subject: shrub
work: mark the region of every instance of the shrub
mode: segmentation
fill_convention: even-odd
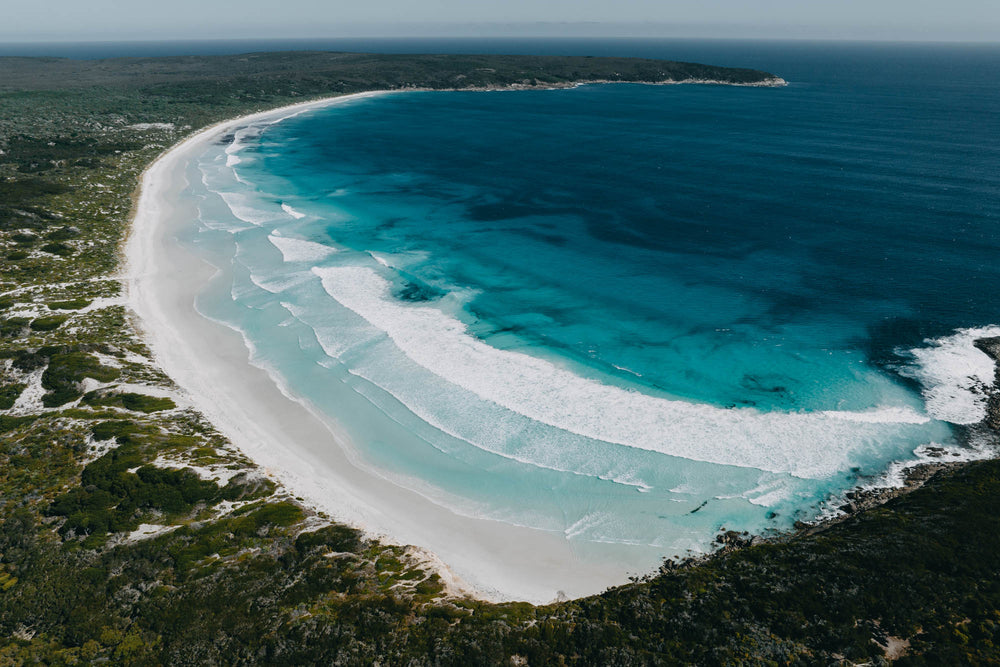
[[[108,421],[97,423],[91,429],[95,440],[102,441],[117,437],[121,437],[132,434],[138,431],[139,427],[133,422],[124,420]]]
[[[255,534],[263,527],[268,525],[287,526],[302,520],[303,516],[301,508],[290,502],[267,503],[255,511],[233,521],[232,532],[237,535],[249,536]]]
[[[76,298],[76,299],[52,302],[47,304],[50,309],[65,310],[77,310],[88,307],[92,302],[90,299],[80,298]]]
[[[47,234],[45,238],[50,241],[63,241],[78,237],[79,235],[79,231],[72,227],[62,227]]]
[[[59,496],[50,505],[47,514],[67,517],[59,532],[64,535],[70,533],[97,536],[134,529],[140,522],[142,514],[151,510],[156,510],[173,515],[188,513],[199,503],[213,499],[218,495],[219,487],[213,482],[203,480],[190,469],[164,469],[144,464],[143,454],[135,444],[125,443],[85,467],[81,476],[81,486]]]
[[[62,325],[68,318],[68,316],[60,315],[53,315],[34,319],[30,325],[30,329],[37,331],[50,331],[55,329]]]
[[[17,429],[33,422],[39,417],[37,415],[33,415],[17,417],[4,415],[0,415],[0,433],[6,433]]]
[[[79,389],[79,384],[86,376],[102,382],[114,381],[120,374],[119,370],[101,365],[97,359],[83,352],[69,352],[67,353],[56,353],[50,356],[49,364],[42,376],[42,385],[48,392],[42,398],[45,407],[56,407],[80,398],[83,394]]]
[[[320,547],[337,552],[350,552],[355,553],[360,551],[362,544],[362,536],[360,531],[344,525],[330,525],[314,531],[301,533],[296,539],[295,548],[301,555],[307,555],[312,551]]]
[[[13,367],[23,372],[28,373],[43,367],[48,363],[48,355],[37,351],[23,350],[4,350],[0,351],[0,358],[8,358],[12,360]]]
[[[0,386],[0,409],[5,410],[11,408],[26,387],[24,384],[15,384],[11,385]]]
[[[68,256],[73,254],[74,250],[71,246],[61,242],[52,242],[41,246],[41,250],[53,254],[61,256]]]
[[[124,393],[120,395],[123,407],[129,410],[147,413],[157,412],[158,411],[174,409],[176,405],[172,399],[165,397],[156,397],[134,393]]]
[[[5,337],[12,337],[22,335],[25,329],[31,321],[27,318],[19,317],[12,317],[0,321],[0,336]]]
[[[94,406],[112,406],[123,407],[129,410],[146,413],[150,413],[165,410],[173,409],[177,406],[172,399],[168,398],[155,397],[136,393],[122,393],[93,391],[83,397],[83,404]]]
[[[29,246],[33,244],[38,240],[38,236],[33,234],[21,233],[16,233],[11,236],[12,240],[19,245]]]

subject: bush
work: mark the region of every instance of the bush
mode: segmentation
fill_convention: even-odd
[[[63,310],[77,310],[85,308],[93,302],[89,299],[81,298],[76,298],[76,299],[52,302],[47,304],[50,309]]]
[[[96,424],[91,429],[95,440],[102,441],[114,438],[130,435],[139,431],[139,427],[134,423],[130,421],[121,420],[119,421],[107,421]]]
[[[173,409],[177,406],[172,399],[165,397],[156,397],[134,393],[124,393],[119,395],[121,398],[123,407],[129,410],[147,413]]]
[[[232,532],[237,535],[247,536],[256,534],[263,527],[269,525],[286,526],[294,524],[303,519],[303,514],[301,508],[290,502],[280,502],[267,504],[247,515],[233,521]]]
[[[73,254],[74,250],[71,246],[61,242],[53,242],[41,246],[41,250],[53,254],[60,256],[68,256]]]
[[[318,548],[322,548],[336,552],[349,552],[356,553],[360,551],[362,546],[362,534],[358,530],[342,525],[331,525],[319,529],[315,531],[302,533],[296,538],[295,549],[304,556]]]
[[[49,364],[42,376],[42,385],[48,392],[42,398],[45,407],[56,407],[80,398],[83,394],[79,389],[79,384],[86,376],[102,382],[109,382],[117,379],[120,374],[120,370],[101,365],[97,359],[84,352],[68,352],[66,353],[55,353],[50,356]]]
[[[50,515],[67,517],[59,532],[64,535],[70,533],[97,536],[134,529],[139,524],[144,513],[155,510],[171,515],[190,513],[196,504],[216,498],[220,488],[213,482],[203,480],[190,469],[164,469],[144,464],[144,456],[135,444],[125,443],[85,467],[82,473],[80,486],[56,498],[46,511]]]
[[[26,387],[24,384],[15,384],[9,385],[0,386],[0,409],[6,410],[11,408]]]
[[[79,231],[72,227],[62,227],[47,234],[45,238],[50,241],[63,241],[75,238],[79,236]]]
[[[0,202],[10,206],[48,195],[62,194],[69,189],[65,186],[36,178],[27,178],[22,180],[12,181],[0,181]]]
[[[173,409],[177,406],[172,399],[164,397],[156,397],[135,393],[118,393],[94,391],[89,393],[83,397],[83,403],[92,406],[118,406],[129,410],[147,413]]]
[[[230,479],[220,494],[220,499],[230,501],[245,500],[254,500],[267,497],[273,494],[276,487],[273,482],[263,477],[250,476],[245,473],[239,473]]]
[[[19,245],[29,246],[34,244],[38,239],[39,237],[33,234],[21,233],[16,233],[11,236],[12,240]]]
[[[29,424],[35,421],[38,417],[37,415],[33,415],[18,417],[4,415],[0,415],[0,433],[6,433],[12,431]]]
[[[68,316],[60,315],[51,315],[53,316],[48,316],[37,318],[31,322],[30,327],[32,330],[39,331],[50,331],[55,329],[62,325],[68,318]]]
[[[17,317],[12,317],[0,321],[0,336],[5,337],[10,337],[21,336],[30,322],[29,318]]]

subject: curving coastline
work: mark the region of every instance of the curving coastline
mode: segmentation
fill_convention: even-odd
[[[651,570],[657,563],[623,562],[607,553],[581,561],[563,535],[453,514],[414,492],[401,489],[361,464],[344,434],[305,402],[291,395],[270,373],[249,363],[247,346],[238,333],[197,313],[195,296],[217,271],[177,243],[175,233],[197,215],[191,204],[183,201],[187,164],[198,152],[233,129],[254,122],[273,121],[309,110],[385,92],[371,92],[307,102],[236,118],[204,129],[162,154],[142,175],[131,231],[125,245],[128,302],[155,360],[218,430],[273,477],[309,505],[338,520],[394,543],[411,545],[428,550],[427,558],[438,565],[439,574],[455,589],[485,600],[521,600],[539,603],[591,594],[624,582],[629,575]]]
[[[3,484],[5,557],[0,564],[2,652],[14,660],[57,663],[85,660],[174,664],[271,660],[299,664],[343,662],[408,664],[661,662],[693,664],[759,659],[868,663],[901,657],[940,665],[997,661],[1000,632],[989,621],[1000,610],[995,583],[1000,551],[994,500],[1000,493],[1000,460],[945,467],[921,488],[871,513],[854,497],[855,513],[816,535],[784,533],[781,542],[742,549],[740,535],[721,535],[722,549],[693,568],[679,568],[594,596],[550,606],[498,605],[451,597],[428,566],[401,548],[367,539],[342,525],[323,526],[312,509],[261,477],[261,468],[232,448],[158,369],[128,316],[119,250],[128,230],[140,175],[167,148],[216,121],[341,91],[325,82],[290,92],[283,82],[233,81],[228,94],[206,95],[203,83],[180,85],[158,97],[121,95],[144,85],[131,64],[107,74],[122,84],[66,94],[63,106],[46,93],[7,96],[0,160],[9,169],[53,157],[52,168],[12,173],[5,186],[65,182],[72,190],[30,201],[35,236],[81,235],[54,246],[68,256],[11,244],[25,230],[6,230],[4,325],[21,331],[4,339],[6,396],[25,387],[15,410],[1,411],[8,473]],[[113,507],[120,495],[66,519],[66,501],[93,492],[93,474],[110,463],[127,481],[145,481],[132,470],[141,464],[176,481],[199,481],[217,497],[165,514],[166,493],[138,513]],[[969,340],[999,333],[930,331],[923,345],[904,329],[902,338],[935,352],[915,382],[945,370],[934,382],[963,393],[993,386],[996,367]],[[961,69],[935,46],[946,85],[936,86],[932,70],[880,96],[876,79],[844,84],[890,106],[906,91],[915,99],[950,99],[956,111],[941,126],[982,127],[974,121],[996,97],[986,74],[973,100],[953,85]],[[89,377],[67,399],[46,392],[41,376],[59,371],[69,349],[100,373],[122,372],[116,383]],[[981,150],[948,144],[961,132],[940,132],[941,141],[924,156],[942,166],[950,155],[974,172],[977,157],[988,157],[988,132],[973,133]],[[985,289],[963,301],[965,264],[945,298],[978,309],[971,322],[994,321],[996,299]],[[857,99],[847,92],[815,118],[833,131],[841,105],[850,128],[857,128]],[[148,414],[124,403],[123,398],[175,397],[177,408]],[[988,435],[967,406],[945,406],[970,435]],[[778,95],[750,95],[765,105],[804,93],[809,85]],[[29,318],[66,322],[50,332],[27,327]],[[101,160],[72,160],[83,143],[106,156]],[[78,531],[110,507],[115,523]],[[977,283],[998,279],[987,253]],[[959,187],[952,202],[981,200]],[[987,170],[967,183],[996,184]],[[948,243],[932,243],[935,258],[948,255]],[[931,63],[922,56],[911,59],[922,74]],[[981,237],[973,248],[988,250],[990,237]],[[934,109],[917,103],[911,118]],[[211,147],[210,159],[223,152],[225,141]],[[978,255],[966,247],[960,258],[966,263]],[[67,141],[67,130],[80,131],[81,140]],[[823,52],[831,69],[839,53]],[[153,58],[141,71],[162,69]],[[976,403],[995,403],[977,392]],[[13,141],[20,131],[32,143]]]
[[[162,153],[143,173],[133,199],[134,209],[128,236],[123,246],[123,277],[135,323],[160,366],[219,431],[284,486],[317,511],[387,542],[425,549],[425,557],[454,591],[491,601],[520,600],[539,603],[597,593],[656,568],[659,560],[637,555],[623,558],[620,552],[602,545],[588,545],[584,560],[564,534],[453,513],[418,493],[400,488],[363,464],[353,445],[336,423],[287,389],[276,374],[252,364],[251,345],[237,332],[200,314],[195,305],[196,295],[218,271],[178,244],[174,234],[197,215],[190,204],[182,201],[188,163],[204,148],[234,130],[252,123],[274,123],[304,112],[365,97],[420,90],[506,90],[565,88],[596,84],[785,86],[785,80],[768,74],[761,82],[694,78],[654,80],[598,79],[555,83],[538,81],[441,89],[416,86],[327,97],[232,118],[198,131]]]
[[[328,515],[392,542],[414,544],[442,557],[441,574],[458,588],[485,599],[547,602],[563,595],[580,596],[623,582],[627,575],[651,570],[655,562],[620,563],[610,556],[585,565],[561,535],[453,514],[418,493],[401,489],[363,465],[349,440],[337,426],[307,403],[293,396],[274,374],[248,363],[247,344],[237,333],[200,315],[194,304],[196,293],[216,272],[172,241],[172,233],[193,218],[191,207],[179,202],[188,163],[200,150],[229,131],[256,122],[273,122],[312,109],[391,90],[317,100],[232,119],[197,133],[163,154],[143,175],[132,232],[126,247],[130,302],[160,364],[222,432],[288,488]],[[197,350],[188,350],[191,332],[198,333]],[[567,563],[574,563],[573,572],[565,573]]]

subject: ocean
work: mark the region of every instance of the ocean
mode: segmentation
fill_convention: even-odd
[[[407,92],[370,97],[241,128],[190,164],[188,196],[197,201],[200,215],[181,240],[221,271],[197,299],[199,312],[242,332],[255,364],[268,369],[285,390],[339,423],[358,464],[457,513],[562,534],[583,558],[591,545],[613,545],[654,567],[659,558],[708,551],[721,530],[770,534],[829,513],[848,490],[900,481],[902,468],[917,461],[985,457],[991,448],[975,426],[986,410],[981,386],[993,382],[993,363],[972,345],[976,337],[1000,335],[1000,228],[1000,141],[1000,49],[988,46],[666,41],[520,40],[493,47],[496,51],[656,57],[765,69],[790,81],[787,87],[591,85],[568,89],[494,92]],[[476,42],[424,43],[422,51],[475,51]]]

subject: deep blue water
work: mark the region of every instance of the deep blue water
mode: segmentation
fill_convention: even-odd
[[[1000,144],[1000,49],[977,46],[561,40],[504,43],[505,51],[635,55],[764,68],[789,80],[787,88],[607,85],[553,91],[405,93],[358,100],[244,130],[200,160],[201,225],[191,241],[226,272],[198,303],[204,312],[244,330],[260,363],[343,423],[369,465],[461,512],[564,533],[568,539],[667,554],[706,547],[721,527],[764,531],[817,515],[825,500],[857,484],[874,482],[941,444],[963,454],[955,426],[975,422],[983,411],[974,383],[991,380],[992,365],[971,343],[1000,321],[1000,233],[997,228]],[[449,42],[454,52],[483,44]]]

